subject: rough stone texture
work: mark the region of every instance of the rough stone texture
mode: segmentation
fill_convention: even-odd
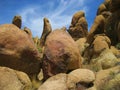
[[[12,68],[16,70],[19,70],[25,72],[30,75],[34,74],[39,72],[40,68],[40,56],[36,47],[35,46],[34,42],[33,42],[32,38],[29,37],[27,33],[22,30],[19,29],[19,28],[12,24],[3,24],[5,25],[0,25],[0,66],[4,66]]]
[[[106,31],[106,35],[111,39],[112,45],[116,45],[119,41],[120,43],[120,32],[119,34],[120,30],[120,16],[119,18],[120,14],[120,10],[115,11],[117,12],[112,13],[112,14],[106,21],[105,29]]]
[[[95,76],[93,72],[87,69],[77,69],[73,71],[68,74],[67,82],[68,90],[76,90],[77,87],[77,90],[80,90],[78,89],[82,90],[86,90],[87,88],[91,88],[93,85],[92,86],[94,79],[95,81]],[[91,82],[91,85],[89,86],[86,85],[85,87],[85,84],[90,84]],[[81,89],[84,88],[85,88],[85,89]],[[82,85],[83,83],[83,87]]]
[[[53,76],[48,79],[40,86],[38,90],[95,90],[94,86],[93,88],[92,86],[94,85],[89,85],[95,80],[95,76],[93,72],[89,70],[85,69],[77,69],[68,74],[63,74],[65,73],[58,74],[54,76]]]
[[[32,33],[30,29],[26,27],[24,27],[24,31],[30,36],[31,39],[32,37]]]
[[[97,15],[99,15],[103,12],[108,10],[107,9],[105,5],[106,4],[101,4],[98,9],[97,11]]]
[[[120,82],[119,84],[120,80],[120,66],[117,66],[106,70],[102,70],[96,73],[96,78],[94,84],[95,82],[95,88],[96,86],[97,90],[119,90],[120,86]]]
[[[73,15],[72,22],[71,21],[72,26],[75,26],[78,21],[80,18],[85,16],[84,12],[83,11],[79,11],[77,12]]]
[[[86,37],[88,33],[88,26],[87,22],[85,18],[84,12],[80,11],[74,14],[72,19],[71,26],[70,26],[68,31],[74,40],[78,40],[80,38]]]
[[[96,17],[92,26],[90,29],[90,30],[87,37],[87,42],[91,44],[93,42],[94,38],[94,37],[96,34],[100,34],[104,33],[104,32],[105,18],[102,16],[104,15],[100,15],[96,16]]]
[[[17,71],[14,70],[6,67],[0,67],[0,90],[32,90],[32,86],[31,82],[29,78],[25,73]]]
[[[100,56],[96,58],[91,60],[90,64],[92,65],[96,65],[96,68],[100,69],[98,68],[106,69],[116,66],[120,61],[116,58],[114,54],[108,49],[105,50],[99,55]]]
[[[108,49],[109,49],[109,48],[111,44],[111,43],[110,39],[106,36],[101,36],[99,35],[95,37],[95,39],[92,44],[93,46],[93,50],[94,54],[100,54],[103,50]]]
[[[22,25],[22,21],[21,16],[14,16],[12,23],[13,24],[17,26],[19,28],[21,28]]]
[[[50,78],[41,85],[38,90],[68,90],[66,84],[67,79],[67,75],[65,74],[60,74],[56,75]]]
[[[110,3],[110,11],[113,12],[114,12],[120,9],[120,0],[111,0]]]
[[[42,69],[43,67],[44,78],[47,79],[49,77],[62,72],[68,72],[66,71],[71,70],[81,67],[81,57],[77,46],[75,42],[69,34],[63,29],[64,30],[55,30],[51,33],[49,35],[46,40],[45,47],[45,49],[43,59],[43,65]]]
[[[83,55],[84,52],[87,47],[89,46],[86,42],[86,38],[81,38],[77,40],[76,43],[78,46],[80,54]]]
[[[44,25],[42,35],[40,39],[40,45],[42,48],[45,44],[46,39],[49,34],[52,30],[51,24],[50,23],[48,19],[47,18],[44,18],[43,22],[44,20]]]

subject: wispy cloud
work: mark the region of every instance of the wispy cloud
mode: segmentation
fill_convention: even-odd
[[[86,14],[88,12],[88,8],[85,4],[85,2],[88,0],[56,0],[56,2],[55,2],[51,0],[46,4],[44,5],[35,5],[25,8],[24,8],[17,13],[22,16],[23,24],[23,26],[26,26],[32,30],[33,36],[39,36],[40,38],[43,28],[43,18],[46,17],[49,19],[52,26],[53,30],[57,28],[60,28],[64,26],[68,26],[70,25],[73,14],[79,10],[84,10]],[[57,2],[57,6],[56,4]]]

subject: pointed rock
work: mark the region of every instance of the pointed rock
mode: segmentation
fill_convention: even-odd
[[[46,39],[46,38],[48,35],[52,30],[51,24],[50,23],[48,19],[47,18],[44,18],[43,22],[44,20],[44,25],[42,35],[40,39],[40,46],[42,46],[43,47],[45,43]]]
[[[12,23],[13,24],[17,26],[19,28],[21,28],[22,22],[21,16],[14,16]]]

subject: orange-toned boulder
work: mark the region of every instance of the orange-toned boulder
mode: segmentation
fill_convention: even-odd
[[[98,35],[99,36],[96,36],[94,41],[93,42],[93,48],[94,54],[99,54],[105,49],[110,48],[111,43],[110,39],[106,36],[102,36]]]
[[[33,41],[32,38],[30,38],[28,34],[22,30],[21,30],[16,26],[12,24],[3,24],[5,25],[0,25],[0,66],[4,66],[9,67],[13,69],[18,70],[25,72],[30,75],[34,74],[39,72],[40,66],[40,56],[36,47],[35,46]]]
[[[86,21],[84,12],[80,11],[74,14],[72,19],[71,26],[70,26],[68,31],[69,33],[75,41],[79,39],[80,38],[86,37],[88,33],[88,26],[87,21]]]
[[[43,67],[42,67],[43,69],[44,79],[50,78],[49,77],[59,73],[64,73],[62,72],[66,73],[69,70],[77,69],[77,68],[81,67],[81,58],[78,47],[77,46],[75,42],[72,38],[64,29],[64,28],[61,30],[55,30],[51,33],[48,36],[46,40],[45,47],[45,49],[43,59]]]

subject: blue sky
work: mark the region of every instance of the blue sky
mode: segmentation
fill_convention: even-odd
[[[11,23],[14,16],[17,15],[21,15],[22,17],[22,27],[24,27],[26,26],[32,30],[33,36],[38,36],[40,37],[42,33],[43,27],[43,18],[46,17],[49,19],[52,26],[53,30],[57,28],[60,28],[64,26],[69,27],[69,26],[71,22],[72,17],[74,13],[81,10],[85,12],[86,18],[88,23],[88,27],[90,28],[93,22],[96,15],[96,13],[97,9],[102,2],[104,2],[104,0],[1,0],[0,3],[0,24]]]

